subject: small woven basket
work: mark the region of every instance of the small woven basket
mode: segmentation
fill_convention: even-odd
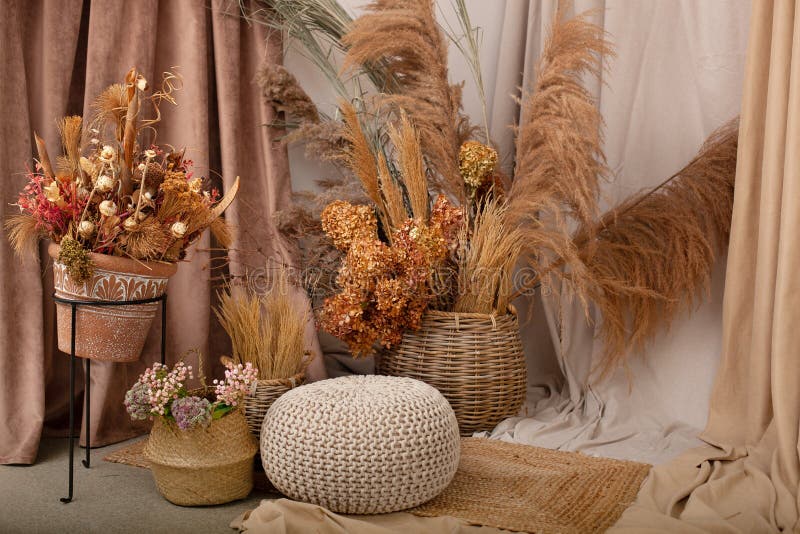
[[[419,330],[405,332],[401,343],[382,353],[378,367],[379,374],[414,378],[425,382],[438,389],[449,402],[455,412],[461,435],[470,435],[474,432],[490,430],[503,420],[518,413],[525,398],[527,379],[526,366],[516,314],[494,315],[475,313],[458,313],[432,311],[426,312]]]
[[[260,439],[261,428],[267,411],[276,399],[291,389],[303,384],[305,380],[305,373],[299,373],[289,378],[267,380],[258,380],[254,392],[245,398],[245,414],[250,432],[258,439]]]
[[[216,420],[206,428],[196,428],[189,430],[180,430],[174,421],[156,418],[144,451],[145,457],[149,460],[158,490],[168,501],[181,506],[200,506],[221,504],[246,497],[253,488],[253,458],[259,448],[249,431],[242,410],[238,409]]]

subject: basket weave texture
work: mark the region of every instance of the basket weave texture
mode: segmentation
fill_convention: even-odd
[[[179,429],[175,422],[157,418],[154,424],[144,452],[146,458],[149,462],[159,491],[166,499],[177,505],[194,506],[221,504],[246,497],[253,488],[253,475],[252,462],[257,449],[256,443],[248,429],[244,415],[240,409],[210,423],[207,428],[197,428],[184,431]]]
[[[250,431],[258,440],[259,438],[264,418],[268,410],[276,399],[291,389],[303,384],[305,377],[304,373],[300,373],[292,377],[287,378],[268,380],[258,380],[254,392],[245,398],[245,414]]]
[[[368,514],[386,513],[406,509],[427,502],[447,487],[457,470],[460,454],[459,434],[455,415],[444,397],[433,388],[416,379],[374,376],[349,376],[321,381],[293,389],[275,401],[266,416],[261,436],[261,457],[266,474],[278,490],[291,498],[319,505],[339,513]]]
[[[414,378],[426,382],[440,391],[449,402],[456,415],[462,435],[470,435],[476,431],[490,430],[507,417],[517,415],[525,399],[527,379],[526,365],[516,315],[512,313],[501,315],[428,311],[423,318],[422,325],[418,330],[405,332],[401,343],[383,352],[378,368],[379,374]]]

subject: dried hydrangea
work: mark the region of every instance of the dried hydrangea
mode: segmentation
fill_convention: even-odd
[[[374,217],[367,222],[354,215],[354,206],[340,202],[333,211],[336,224],[327,225],[343,245],[347,244],[346,253],[335,280],[341,291],[325,300],[320,318],[320,327],[345,341],[355,356],[369,355],[377,342],[387,347],[399,342],[405,330],[418,328],[423,314],[432,299],[430,281],[435,268],[448,257],[463,219],[463,212],[448,201],[444,196],[440,196],[434,204],[429,224],[409,219],[393,234],[391,246],[378,240],[373,229]]]
[[[337,248],[344,251],[348,250],[353,242],[377,237],[377,222],[374,212],[368,205],[354,205],[348,202],[338,200],[329,204],[322,212],[321,219],[322,228],[333,241]]]
[[[463,180],[473,192],[482,186],[492,174],[497,163],[498,157],[497,151],[490,147],[475,141],[467,141],[460,147],[459,154],[459,170]]]
[[[182,430],[188,430],[197,427],[206,427],[211,423],[212,417],[212,405],[207,399],[195,396],[191,396],[174,399],[171,405],[171,413],[175,420],[178,427]]]

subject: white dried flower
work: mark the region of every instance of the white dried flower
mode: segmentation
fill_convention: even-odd
[[[145,170],[146,166],[144,163],[140,163],[137,168],[138,168],[138,170],[143,172]]]
[[[145,191],[144,195],[145,199],[150,200],[152,200],[153,194],[149,191]]]
[[[99,130],[96,128],[92,128],[91,127],[90,132],[94,134],[99,134]]]
[[[145,150],[144,153],[145,157],[149,160],[154,159],[156,156],[157,155],[155,150],[149,149],[147,150]]]
[[[99,210],[102,215],[108,217],[115,215],[117,212],[117,205],[113,201],[109,200],[103,200],[99,205]]]
[[[138,216],[138,220],[141,221],[145,220],[148,216],[147,214],[143,212],[139,212],[137,218]]]
[[[182,238],[186,233],[187,229],[187,225],[180,221],[174,223],[171,227],[171,232],[174,237],[178,238]]]
[[[124,221],[123,225],[126,230],[131,230],[137,227],[137,221],[133,218],[128,218]]]
[[[116,151],[112,146],[108,145],[104,145],[99,156],[100,159],[105,162],[108,163],[112,162],[116,156]]]
[[[94,145],[98,145],[100,144],[100,140],[97,138],[92,138],[90,141],[90,143]]]
[[[110,191],[113,187],[114,183],[114,179],[107,175],[101,175],[96,179],[95,184],[95,188],[98,192],[105,193]]]
[[[83,237],[87,238],[94,234],[95,230],[95,227],[94,223],[88,220],[85,220],[80,222],[78,229],[79,234]]]

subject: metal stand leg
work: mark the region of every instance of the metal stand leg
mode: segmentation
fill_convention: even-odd
[[[85,416],[86,438],[86,458],[81,462],[85,468],[90,468],[90,399],[91,377],[91,360],[87,358],[85,360]]]
[[[76,304],[71,304],[71,344],[70,363],[69,404],[69,450],[68,497],[59,499],[63,503],[68,503],[72,501],[73,495],[74,459],[74,395],[75,375],[76,315]]]
[[[166,339],[167,317],[167,296],[165,293],[162,297],[161,318],[161,364],[164,365],[165,363],[166,347]]]

